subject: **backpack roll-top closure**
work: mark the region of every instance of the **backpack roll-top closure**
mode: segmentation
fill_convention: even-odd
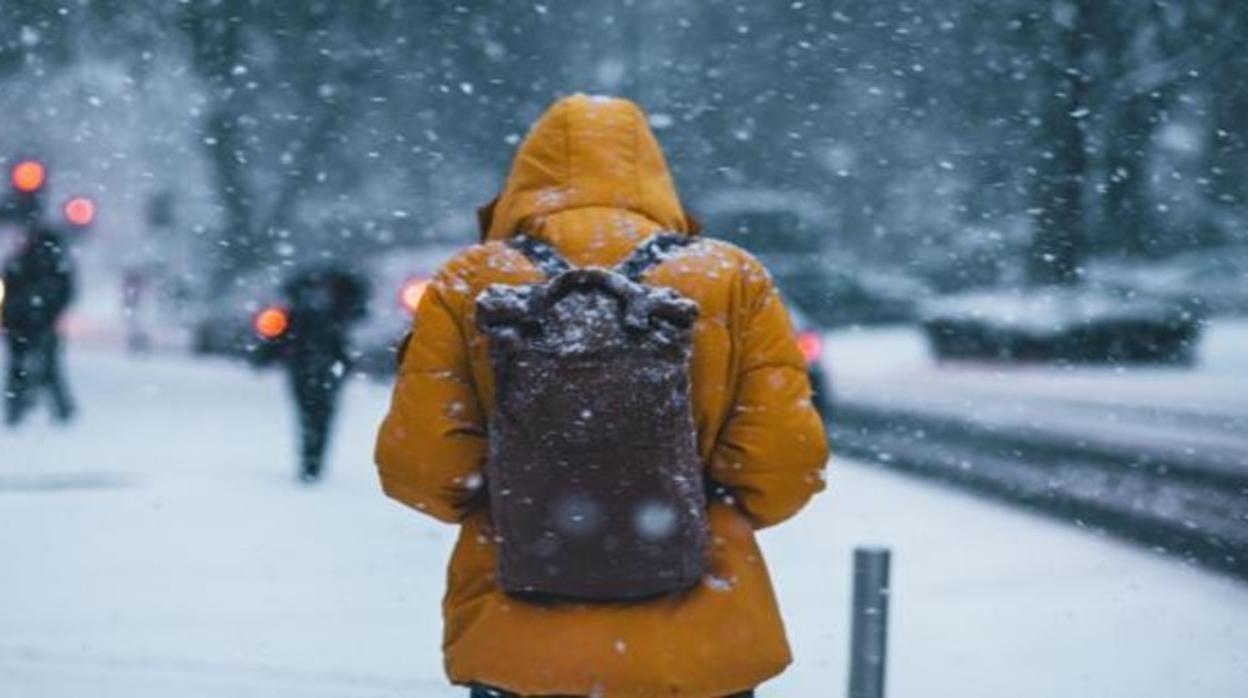
[[[543,319],[555,305],[574,292],[603,295],[616,300],[622,327],[634,334],[649,333],[655,347],[676,347],[691,331],[700,311],[696,303],[668,289],[645,286],[641,279],[647,271],[665,260],[667,255],[689,243],[687,236],[669,233],[659,233],[647,239],[625,260],[613,270],[596,267],[576,268],[562,258],[552,246],[536,238],[519,234],[509,243],[524,254],[535,267],[548,276],[548,282],[526,286],[493,285],[477,299],[477,325],[492,338],[496,350],[512,347],[521,337],[532,339],[542,335]]]
[[[598,268],[579,268],[563,272],[546,283],[533,286],[512,287],[494,286],[477,300],[477,322],[499,349],[513,348],[522,338],[531,341],[533,349],[545,348],[553,352],[570,353],[554,343],[557,338],[549,337],[550,342],[542,342],[544,321],[556,305],[573,293],[602,296],[614,301],[620,327],[628,334],[641,340],[642,347],[675,347],[688,337],[698,316],[697,304],[665,289],[649,288],[631,281],[615,272]]]
[[[497,391],[488,426],[490,444],[486,475],[492,520],[499,538],[499,581],[505,591],[530,597],[600,601],[628,600],[682,591],[699,581],[707,556],[706,502],[690,397],[690,361],[698,304],[669,289],[646,286],[640,277],[678,245],[655,236],[615,270],[571,267],[547,244],[525,237],[512,243],[549,277],[541,283],[521,286],[491,285],[477,298],[477,324],[490,340],[489,350]]]

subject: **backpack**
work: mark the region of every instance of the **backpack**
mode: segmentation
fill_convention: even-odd
[[[682,591],[696,584],[706,568],[708,540],[705,491],[690,397],[690,361],[697,304],[672,290],[644,285],[643,274],[689,242],[687,236],[663,233],[646,240],[616,269],[573,268],[550,245],[523,235],[509,242],[547,276],[546,282],[524,286],[493,285],[477,296],[475,321],[489,339],[489,353],[496,384],[495,405],[488,421],[489,445],[486,476],[492,520],[499,543],[499,583],[506,592],[527,597],[595,601],[629,600]]]

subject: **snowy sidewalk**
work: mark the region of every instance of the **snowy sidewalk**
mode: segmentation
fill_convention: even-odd
[[[0,696],[20,698],[126,698],[458,696],[441,678],[439,605],[453,530],[386,502],[378,491],[370,461],[373,431],[387,403],[387,388],[357,381],[348,392],[326,483],[311,491],[293,485],[291,417],[280,378],[220,363],[164,358],[138,362],[100,350],[72,355],[70,373],[85,411],[82,422],[64,431],[36,423],[21,433],[0,433]],[[843,696],[851,550],[854,544],[887,544],[895,550],[889,695],[893,698],[951,696],[1238,697],[1248,685],[1248,587],[1078,529],[885,472],[836,459],[828,491],[796,520],[762,535],[798,658],[791,670],[759,693],[763,696]]]

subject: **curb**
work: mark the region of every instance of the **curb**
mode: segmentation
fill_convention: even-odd
[[[1104,444],[1061,439],[1061,435],[1030,430],[989,428],[947,416],[881,409],[875,406],[843,402],[834,405],[829,434],[834,451],[883,467],[938,480],[1074,523],[1082,527],[1090,526],[1193,563],[1248,581],[1248,473],[1231,473],[1215,458],[1204,464],[1199,454],[1186,454],[1181,460],[1170,454],[1138,453]]]

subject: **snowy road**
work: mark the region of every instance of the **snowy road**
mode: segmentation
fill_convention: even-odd
[[[148,697],[456,696],[442,681],[439,656],[439,599],[453,531],[381,499],[370,462],[372,432],[386,404],[386,389],[357,381],[348,393],[326,484],[311,491],[293,485],[291,421],[280,378],[220,364],[165,358],[136,362],[98,348],[73,355],[71,371],[85,413],[79,424],[63,431],[38,423],[18,434],[0,433],[0,695],[5,698]],[[1067,525],[888,473],[836,460],[828,492],[797,520],[763,536],[798,657],[794,668],[759,693],[764,696],[843,696],[851,546],[861,543],[889,544],[895,551],[890,697],[1235,697],[1248,695],[1248,587]]]

